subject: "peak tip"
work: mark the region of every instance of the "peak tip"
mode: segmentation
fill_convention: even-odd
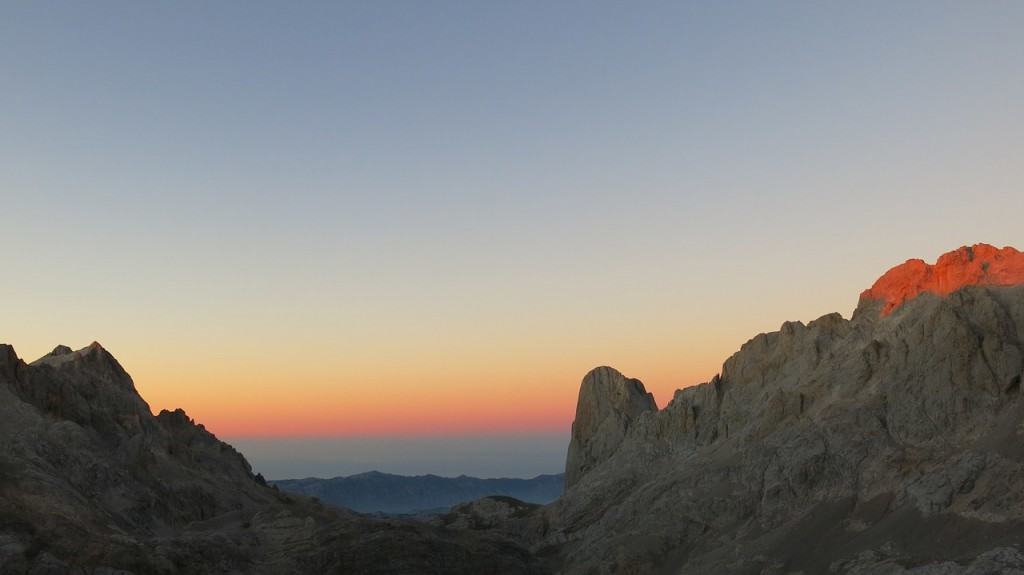
[[[868,289],[861,293],[860,300],[866,305],[876,301],[882,301],[881,315],[888,315],[908,301],[925,292],[941,295],[947,295],[964,287],[975,285],[1008,286],[1024,284],[1024,253],[1009,245],[999,248],[987,243],[978,243],[971,245],[965,245],[942,254],[932,264],[916,257],[888,270]]]

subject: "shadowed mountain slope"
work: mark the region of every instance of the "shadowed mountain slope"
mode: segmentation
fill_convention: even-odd
[[[532,556],[506,539],[485,534],[436,529],[409,522],[370,519],[342,509],[326,508],[306,498],[285,494],[266,485],[237,451],[217,439],[180,410],[153,415],[118,362],[96,343],[76,352],[62,346],[30,365],[20,361],[10,346],[0,345],[0,573],[52,574],[83,573],[100,575],[210,573],[540,573]]]
[[[993,572],[1024,568],[1016,545],[1024,541],[1024,406],[1021,396],[1024,286],[986,280],[985,270],[1004,269],[1008,252],[977,245],[940,258],[943,277],[959,278],[951,285],[912,278],[905,287],[886,290],[902,294],[901,305],[867,291],[851,321],[832,313],[807,324],[787,321],[778,332],[756,336],[725,362],[721,374],[708,383],[680,390],[664,410],[617,410],[626,431],[617,448],[593,465],[545,515],[556,527],[568,573],[897,573],[916,568],[957,574],[972,562],[1004,561]],[[600,443],[600,435],[583,439]]]

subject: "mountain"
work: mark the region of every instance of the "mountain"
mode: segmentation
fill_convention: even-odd
[[[1024,401],[1021,390],[1024,361],[1024,253],[980,244],[943,255],[934,266],[914,259],[890,270],[863,294],[851,320],[832,313],[807,323],[787,322],[776,332],[758,335],[742,346],[711,381],[680,390],[663,410],[657,410],[641,383],[605,366],[591,371],[582,382],[566,467],[567,492],[545,508],[525,509],[493,500],[460,506],[442,521],[504,533],[525,543],[563,574],[913,574],[1024,574]]]
[[[1024,254],[981,244],[946,253],[933,265],[914,259],[892,269],[863,293],[851,320],[831,313],[808,323],[785,322],[779,331],[756,336],[725,362],[719,376],[681,391],[660,411],[640,381],[601,366],[583,378],[566,464],[565,493],[544,507],[498,495],[464,503],[425,523],[367,517],[267,486],[240,454],[177,410],[153,415],[115,359],[96,343],[75,353],[63,346],[31,365],[20,361],[9,346],[0,346],[0,573],[86,573],[100,575],[203,573],[553,573],[563,574],[940,575],[1024,574],[1024,397]]]
[[[509,478],[483,479],[465,476],[453,477],[440,477],[435,475],[405,476],[375,472],[325,479],[314,478],[272,481],[283,490],[317,498],[324,502],[361,512],[372,513],[405,514],[433,510],[445,510],[455,505],[490,496],[507,496],[531,503],[545,504],[554,501],[562,493],[564,481],[563,474],[540,475],[531,479],[517,479]]]
[[[413,522],[373,519],[277,490],[255,475],[243,456],[178,410],[153,415],[116,359],[97,343],[77,351],[62,346],[30,365],[20,360],[10,346],[0,344],[0,573],[43,575],[77,573],[96,575],[164,574],[423,573],[542,573],[535,559],[523,548],[495,534],[440,529]]]

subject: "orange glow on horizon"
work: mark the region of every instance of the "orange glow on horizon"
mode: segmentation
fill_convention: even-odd
[[[574,416],[579,383],[586,372],[600,363],[577,369],[550,366],[543,371],[519,372],[507,365],[500,375],[476,372],[457,374],[458,378],[407,378],[400,375],[351,378],[368,382],[360,384],[323,373],[306,375],[301,381],[292,376],[265,371],[246,374],[252,379],[242,380],[215,366],[186,374],[166,365],[126,365],[139,390],[154,411],[180,407],[210,431],[222,437],[276,437],[427,436],[535,433],[569,433]],[[629,376],[641,378],[663,408],[678,387],[675,381],[703,382],[717,372],[718,361],[686,378],[669,369],[645,371],[621,364],[617,367]]]
[[[357,329],[330,316],[237,314],[227,323],[224,310],[193,318],[167,316],[159,329],[146,325],[145,331],[124,328],[133,325],[127,318],[103,316],[100,322],[81,321],[82,333],[60,335],[60,326],[24,321],[34,335],[27,343],[12,342],[26,362],[42,356],[60,342],[75,348],[96,339],[120,361],[153,411],[179,408],[219,437],[327,437],[472,435],[570,432],[581,380],[594,366],[609,365],[642,382],[663,408],[678,389],[711,380],[728,357],[759,332],[776,330],[787,319],[809,320],[835,310],[833,295],[816,287],[801,291],[786,283],[753,299],[741,282],[720,280],[703,284],[674,307],[659,299],[634,298],[631,308],[587,302],[559,311],[476,315],[477,307],[457,308],[459,314],[422,318],[402,309]],[[747,272],[723,268],[714,272],[727,279]],[[709,305],[713,296],[728,301],[728,305]],[[849,288],[833,289],[849,295]]]

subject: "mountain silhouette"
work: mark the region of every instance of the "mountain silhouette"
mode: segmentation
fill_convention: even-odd
[[[443,511],[455,505],[490,496],[508,496],[525,502],[543,504],[552,502],[562,493],[564,481],[562,474],[540,475],[530,479],[502,478],[483,479],[469,476],[445,477],[434,475],[404,476],[373,471],[350,476],[325,479],[313,478],[272,481],[283,490],[318,498],[323,502],[367,513],[405,514]]]

